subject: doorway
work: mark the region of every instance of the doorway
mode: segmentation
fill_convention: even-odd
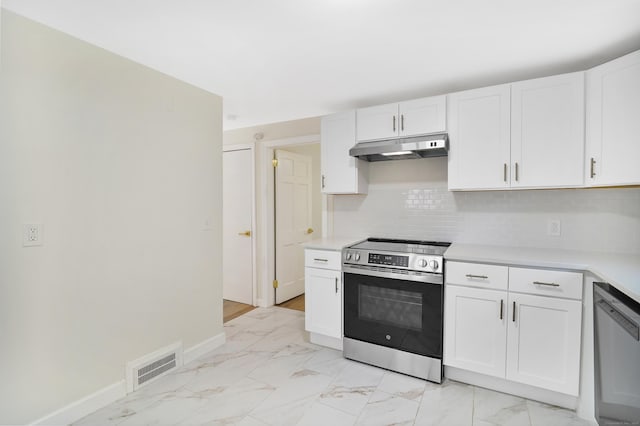
[[[297,271],[296,275],[298,278],[299,288],[304,289],[304,250],[300,243],[322,237],[326,213],[326,196],[321,193],[320,151],[319,134],[267,142],[259,146],[260,150],[262,193],[261,204],[264,208],[261,215],[264,225],[264,239],[261,239],[261,250],[264,255],[264,268],[260,280],[261,286],[260,290],[262,306],[276,305],[300,310],[304,310],[304,295],[293,294],[282,291],[282,283],[294,281],[283,274],[282,267]],[[311,218],[297,223],[290,217],[286,218],[286,209],[276,209],[277,200],[276,177],[277,172],[272,163],[277,151],[285,151],[291,154],[311,157],[311,164],[309,170],[311,178]],[[290,249],[289,253],[278,246],[276,235],[279,221],[281,230],[289,225],[289,231],[295,231],[298,235],[296,250]],[[284,266],[279,264],[278,259],[285,262]]]
[[[255,263],[254,259],[255,247],[255,220],[254,207],[255,203],[254,178],[255,165],[253,144],[223,147],[223,228],[222,232],[223,244],[223,308],[246,309],[255,306]]]

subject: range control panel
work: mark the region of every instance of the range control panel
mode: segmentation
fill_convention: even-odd
[[[442,256],[416,254],[412,253],[404,254],[390,253],[353,249],[343,249],[343,263],[346,265],[365,265],[385,267],[397,269],[403,269],[436,273],[442,273],[443,269],[442,262]]]
[[[368,258],[368,264],[376,264],[383,265],[392,266],[409,267],[409,256],[392,255],[376,253],[369,253]]]

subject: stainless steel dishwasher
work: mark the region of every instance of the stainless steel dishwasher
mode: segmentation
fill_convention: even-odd
[[[595,414],[599,425],[616,425],[625,424],[640,425],[640,304],[607,283],[594,282],[594,333],[595,341]]]

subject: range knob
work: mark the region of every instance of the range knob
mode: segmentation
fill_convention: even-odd
[[[352,254],[351,252],[347,252],[345,258],[347,259],[345,260],[350,260],[352,258]]]
[[[359,261],[360,259],[360,253],[356,252],[354,255],[354,259],[355,261]]]
[[[437,271],[439,267],[439,265],[438,261],[434,260],[432,260],[429,264],[432,269],[432,270]]]
[[[423,268],[427,266],[428,265],[428,261],[425,259],[420,259],[418,263],[419,266]]]

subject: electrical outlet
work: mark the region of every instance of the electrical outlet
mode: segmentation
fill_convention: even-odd
[[[561,234],[561,221],[557,219],[553,219],[548,221],[547,234],[551,236],[560,236]]]
[[[42,224],[23,224],[23,246],[41,246],[43,234],[42,229]]]

